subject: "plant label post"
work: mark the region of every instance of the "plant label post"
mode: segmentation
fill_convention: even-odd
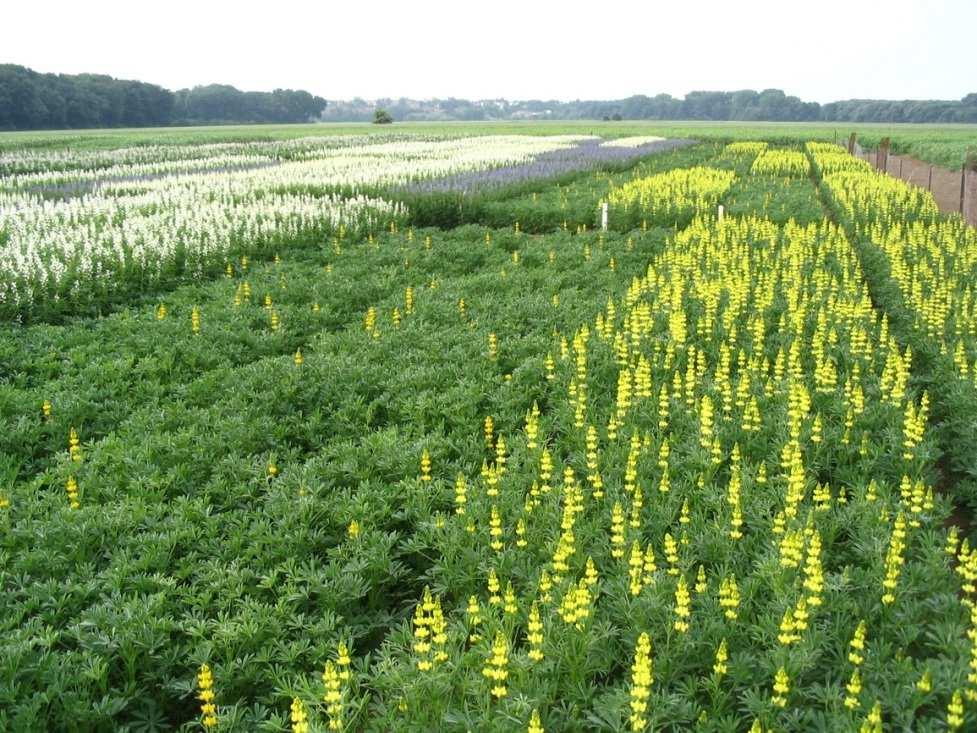
[[[724,216],[724,206],[719,204],[718,209],[718,222],[722,223]]]
[[[607,231],[608,227],[608,203],[604,201],[601,205],[601,225],[602,231]]]

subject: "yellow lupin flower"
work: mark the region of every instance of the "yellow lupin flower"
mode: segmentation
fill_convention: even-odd
[[[197,697],[201,704],[202,725],[206,729],[215,728],[219,723],[215,701],[215,694],[213,688],[213,678],[210,666],[205,663],[200,668],[197,677],[197,686],[199,691]]]
[[[420,463],[421,477],[420,476],[422,482],[429,482],[432,480],[431,471],[431,459],[428,451],[425,447],[422,452]]]
[[[726,663],[728,659],[727,640],[724,638],[717,649],[714,662],[713,669],[714,674],[718,677],[725,675],[727,671],[727,667]]]
[[[544,728],[543,728],[538,710],[534,709],[531,714],[530,722],[527,729],[527,733],[544,733]]]
[[[80,443],[80,439],[76,429],[72,426],[69,430],[69,455],[72,461],[77,462],[81,462],[82,458],[82,453]]]
[[[325,690],[324,698],[328,719],[328,726],[330,730],[341,730],[343,726],[342,714],[343,710],[342,697],[342,681],[333,661],[329,660],[325,663],[322,679]]]
[[[686,633],[690,627],[688,620],[691,615],[691,600],[686,582],[684,576],[680,576],[675,593],[675,607],[674,612],[676,617],[673,626],[675,630],[681,633]]]
[[[632,668],[630,698],[630,722],[632,731],[643,731],[647,725],[646,713],[651,686],[654,680],[653,673],[653,662],[651,656],[651,642],[648,633],[642,633],[637,642],[635,652],[635,656]]]
[[[857,666],[852,673],[851,677],[846,686],[846,696],[844,700],[845,706],[851,710],[855,710],[861,705],[858,696],[862,689],[860,672]]]
[[[950,702],[947,708],[947,726],[949,730],[959,730],[964,724],[964,710],[962,694],[959,689],[954,691]]]
[[[468,600],[468,604],[466,608],[466,613],[468,621],[469,631],[469,639],[471,643],[475,643],[481,638],[477,628],[482,624],[481,610],[478,601],[477,596],[471,595]]]
[[[736,620],[738,613],[738,609],[740,597],[735,575],[731,575],[724,578],[721,582],[719,590],[719,604],[724,610],[725,617],[730,620]]]
[[[541,661],[544,657],[542,646],[543,642],[543,626],[537,603],[535,601],[531,607],[528,619],[527,630],[527,640],[530,646],[528,657],[534,662]]]
[[[292,699],[290,714],[292,733],[308,733],[310,729],[306,710],[304,705],[298,697]]]
[[[927,693],[932,692],[932,679],[931,672],[927,669],[916,683],[916,687],[920,692]]]
[[[864,660],[864,651],[867,632],[867,626],[865,620],[861,620],[859,623],[849,644],[850,650],[848,656],[849,662],[858,667]]]
[[[859,729],[860,733],[883,733],[881,703],[877,700]]]
[[[455,496],[454,500],[455,506],[455,513],[458,515],[464,515],[466,512],[467,498],[467,482],[465,476],[460,473],[456,476],[455,489]]]
[[[790,691],[790,680],[785,668],[781,665],[776,674],[773,689],[773,694],[771,700],[774,705],[782,708],[786,706],[787,702],[787,696]]]
[[[74,476],[69,476],[69,477],[66,483],[66,491],[71,509],[79,509],[80,507],[78,485]]]
[[[508,676],[508,642],[504,634],[500,630],[496,635],[489,655],[483,668],[482,672],[485,677],[492,681],[490,692],[493,698],[500,699],[507,695],[506,681]]]

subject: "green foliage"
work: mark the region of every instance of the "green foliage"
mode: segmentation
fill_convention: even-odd
[[[32,731],[200,729],[195,675],[203,662],[212,668],[221,730],[286,731],[290,700],[301,698],[316,726],[327,727],[321,672],[343,641],[354,657],[342,699],[345,730],[524,730],[535,708],[546,730],[628,730],[635,644],[641,631],[652,634],[649,728],[745,732],[755,719],[776,730],[856,730],[878,699],[887,729],[941,731],[952,691],[967,687],[971,623],[944,526],[955,510],[956,487],[916,504],[901,494],[902,476],[927,488],[939,484],[944,454],[958,476],[976,464],[965,445],[977,404],[914,321],[861,220],[851,222],[822,186],[826,210],[845,231],[824,220],[812,180],[749,174],[753,159],[709,144],[652,157],[630,170],[591,172],[486,194],[469,202],[445,194],[411,200],[413,220],[453,227],[327,234],[266,249],[245,267],[238,252],[217,272],[58,323],[0,324],[0,558],[1,616],[0,729]],[[646,228],[593,232],[598,203],[627,180],[700,163],[736,173],[722,226],[711,216],[650,218]],[[794,447],[802,467],[799,515],[786,523],[809,551],[814,529],[822,542],[823,590],[801,639],[787,647],[777,640],[783,613],[795,606],[805,569],[785,567],[776,516],[783,513]],[[625,541],[654,546],[658,565],[637,594],[630,587],[628,558],[613,554],[612,504],[635,505],[627,468],[632,454],[644,501]],[[414,622],[427,587],[444,613],[446,661],[420,670]],[[544,600],[540,570],[552,569],[573,481],[584,489],[565,577]],[[584,575],[588,556],[597,570],[589,616],[577,628],[558,613],[569,583]],[[908,532],[894,604],[880,602],[895,518],[899,512],[920,522]],[[666,531],[677,539],[676,569],[693,589],[690,631],[674,629],[676,579],[661,546]],[[852,637],[861,618],[868,627],[857,712],[844,706]],[[928,389],[938,424],[905,456],[904,411],[920,406]],[[497,630],[508,641],[507,695],[494,701],[484,671]],[[636,375],[642,358],[649,364],[650,392],[620,412],[621,374]],[[534,662],[525,651],[532,602],[543,611],[543,658]],[[727,619],[718,600],[719,582],[730,575],[739,583],[739,618]],[[490,571],[513,586],[515,611],[491,604],[486,589]],[[584,424],[595,426],[605,498],[595,496]],[[740,478],[744,536],[730,540],[730,484]],[[771,685],[781,667],[790,677],[789,704],[781,710],[771,702]],[[506,465],[496,497],[485,476],[504,436]],[[714,406],[714,443],[702,443],[706,396]],[[555,463],[548,492],[539,487],[544,446]],[[482,604],[481,637],[471,637],[470,595]],[[502,548],[488,546],[493,507],[502,519]],[[896,390],[907,345],[915,354],[903,395]],[[728,670],[720,675],[713,666],[720,641],[729,644]],[[855,387],[863,391],[864,409],[846,425]],[[467,478],[465,514],[457,513],[457,475]],[[81,507],[70,509],[65,486],[76,478]],[[72,427],[80,438],[80,461],[67,451]],[[754,401],[758,429],[746,429],[745,410]],[[660,491],[665,439],[670,490]],[[536,445],[526,423],[539,407]],[[493,436],[485,441],[484,417],[494,418]],[[424,454],[430,456],[431,481],[421,475]],[[694,589],[702,565],[707,588]]]

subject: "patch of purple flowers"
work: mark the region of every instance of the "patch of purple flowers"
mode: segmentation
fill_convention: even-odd
[[[693,144],[693,140],[673,139],[655,141],[635,147],[620,147],[604,144],[602,139],[587,139],[570,147],[540,154],[528,162],[479,171],[467,172],[432,180],[418,182],[410,186],[408,190],[418,193],[472,192],[477,190],[494,189],[534,180],[550,178],[573,172],[596,168],[603,165],[624,165],[645,156]]]

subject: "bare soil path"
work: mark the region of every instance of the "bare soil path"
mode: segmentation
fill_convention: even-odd
[[[886,170],[888,174],[931,191],[941,211],[945,213],[961,213],[961,170],[953,170],[930,164],[912,157],[889,154]],[[855,155],[876,166],[876,152],[858,149]],[[971,204],[965,212],[971,225],[977,226],[977,206]],[[968,187],[972,184],[968,180]]]

